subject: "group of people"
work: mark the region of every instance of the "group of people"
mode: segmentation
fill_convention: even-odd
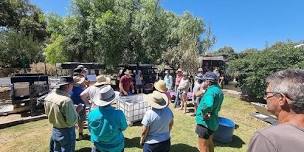
[[[114,91],[110,84],[110,79],[103,75],[98,76],[95,84],[89,86],[85,86],[85,76],[81,72],[73,77],[65,76],[61,77],[56,89],[45,98],[45,109],[49,122],[53,125],[50,143],[50,151],[56,151],[71,152],[75,150],[75,142],[76,138],[75,129],[76,124],[78,123],[79,133],[79,137],[83,136],[82,131],[79,126],[81,121],[86,119],[88,121],[88,128],[92,145],[92,152],[119,152],[124,151],[125,145],[123,131],[128,128],[126,117],[122,111],[112,107],[112,103],[116,101],[118,97],[131,94],[134,89],[131,85],[130,76],[127,71],[120,81],[119,88],[119,92]],[[248,151],[253,152],[270,152],[303,151],[304,135],[304,71],[300,70],[284,70],[273,74],[267,78],[267,88],[265,98],[267,102],[268,109],[278,117],[279,125],[262,130],[257,131],[251,140]],[[143,147],[143,152],[166,152],[170,151],[171,143],[170,133],[173,127],[174,121],[174,116],[169,106],[171,101],[171,97],[168,91],[172,89],[173,82],[171,74],[167,73],[163,80],[159,80],[153,84],[155,89],[152,93],[144,95],[144,101],[150,105],[151,109],[145,112],[142,122],[142,132],[138,135],[141,137],[139,142]],[[213,72],[202,73],[198,71],[193,91],[194,98],[196,105],[195,118],[196,126],[194,131],[198,137],[198,148],[200,152],[210,152],[214,151],[213,140],[213,134],[219,127],[218,116],[224,97],[222,90],[219,84],[219,76]],[[187,98],[187,92],[189,87],[188,73],[178,69],[176,78],[175,87],[177,95],[181,97],[181,108],[186,108]],[[89,106],[90,110],[86,118],[85,106]],[[179,106],[179,100],[175,99],[174,107]],[[77,91],[77,86],[83,86],[83,91]],[[72,96],[80,96],[76,98]]]

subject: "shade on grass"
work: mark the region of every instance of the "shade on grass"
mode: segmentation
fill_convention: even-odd
[[[215,152],[246,152],[250,138],[257,129],[267,126],[264,122],[257,120],[249,115],[250,113],[255,111],[253,107],[249,103],[241,101],[238,99],[233,97],[225,96],[225,98],[220,115],[232,119],[237,124],[237,128],[234,132],[233,140],[231,143],[227,144],[216,143]],[[41,120],[4,129],[0,130],[0,151],[13,152],[21,151],[28,152],[44,152],[48,151],[49,142],[49,138],[51,130],[51,126],[47,120]],[[171,149],[172,152],[197,152],[197,137],[194,131],[195,126],[194,117],[191,117],[190,114],[185,114],[181,111],[173,109],[175,122],[172,130]],[[143,150],[139,143],[141,127],[137,125],[130,127],[124,132],[126,140],[125,152],[139,152]],[[91,144],[89,140],[83,140],[81,141],[77,141],[76,146],[76,150],[80,152],[90,152],[90,148]]]

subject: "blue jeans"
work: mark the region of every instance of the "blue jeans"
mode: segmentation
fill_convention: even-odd
[[[75,127],[70,127],[72,128],[53,128],[52,131],[50,142],[50,152],[74,152],[75,150],[75,139],[76,141]]]
[[[173,107],[177,108],[175,107],[180,106],[180,102],[179,95],[180,97],[180,92],[178,89],[176,92],[175,103],[174,101],[175,106]]]
[[[143,152],[169,152],[170,150],[170,148],[171,144],[170,139],[159,143],[153,144],[149,144],[145,143],[143,148]]]

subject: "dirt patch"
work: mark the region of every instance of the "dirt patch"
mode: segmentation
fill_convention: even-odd
[[[9,114],[11,115],[4,116],[0,116],[0,124],[7,123],[12,121],[16,121],[21,119],[21,117],[22,119],[21,114]]]

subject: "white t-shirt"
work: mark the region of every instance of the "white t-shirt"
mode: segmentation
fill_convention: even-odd
[[[82,93],[87,94],[89,94],[89,100],[91,100],[91,102],[94,97],[96,93],[99,93],[97,92],[101,89],[100,88],[93,85],[89,87],[82,92]]]
[[[139,72],[135,75],[135,81],[136,85],[142,85],[141,71],[137,71]]]

